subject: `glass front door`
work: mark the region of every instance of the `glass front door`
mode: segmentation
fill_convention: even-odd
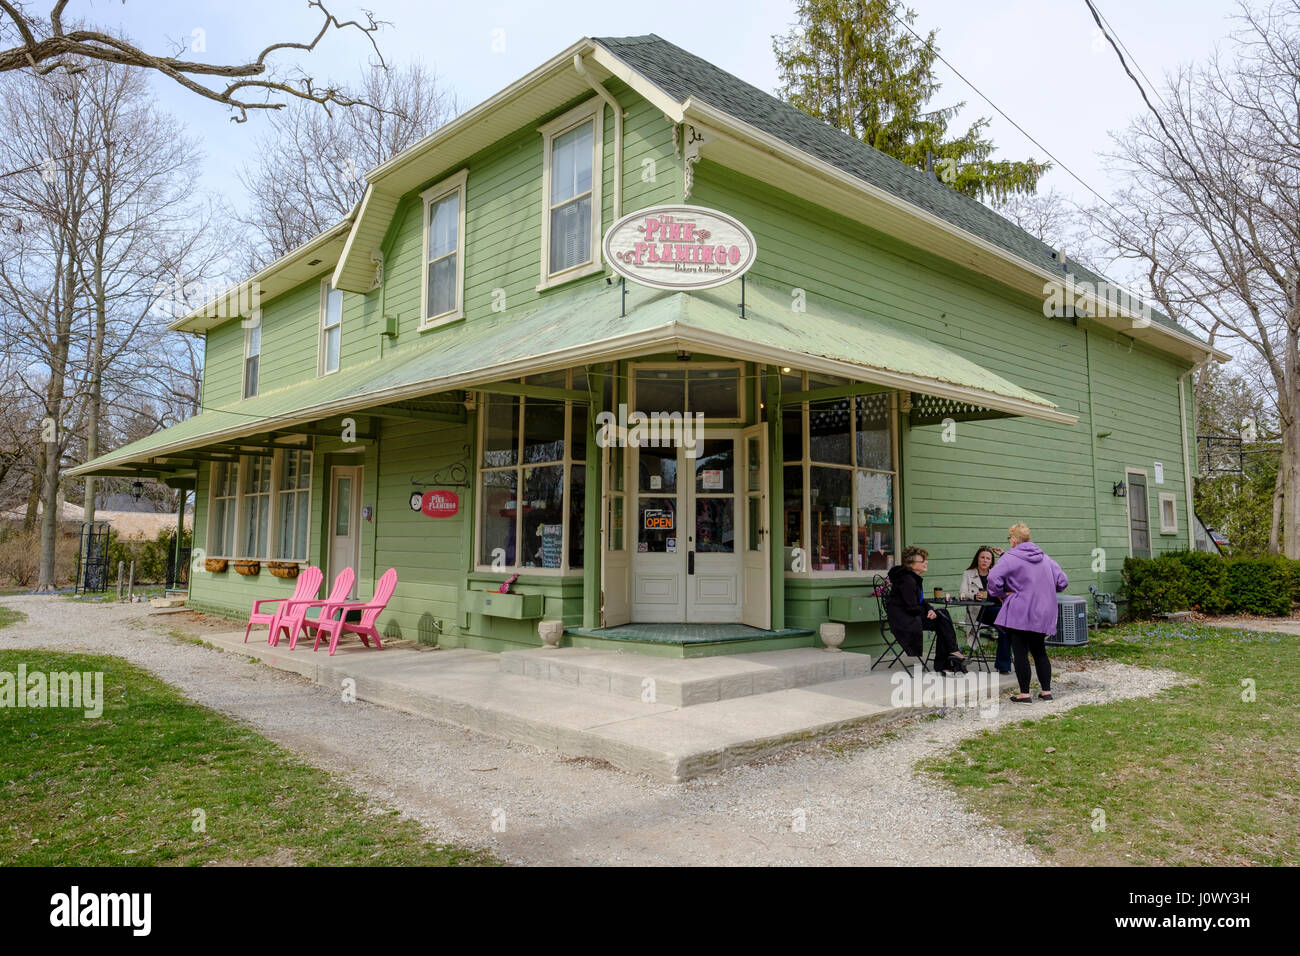
[[[697,441],[693,458],[685,448],[633,448],[635,480],[631,513],[635,521],[635,542],[632,563],[632,621],[725,623],[742,621],[742,545],[744,540],[745,488],[740,479],[741,437],[737,431],[713,432]]]

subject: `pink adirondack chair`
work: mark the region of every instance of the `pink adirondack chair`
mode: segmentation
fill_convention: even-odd
[[[352,567],[345,567],[336,577],[330,593],[324,600],[292,601],[285,612],[285,620],[292,618],[288,632],[290,650],[295,650],[300,634],[311,632],[315,630],[320,621],[328,619],[334,612],[334,606],[348,602],[348,598],[355,576]],[[318,616],[314,619],[307,616],[309,610],[314,607],[320,609]]]
[[[275,636],[280,615],[286,602],[314,598],[323,578],[323,573],[319,567],[309,566],[301,571],[297,579],[295,589],[291,598],[260,599],[254,602],[244,638],[246,644],[253,624],[265,624],[269,626],[268,644],[276,644]],[[262,605],[275,604],[275,611],[261,611]]]
[[[354,633],[360,636],[364,644],[369,647],[369,638],[374,638],[376,647],[383,649],[375,623],[379,614],[384,610],[396,587],[397,571],[391,568],[379,578],[372,601],[362,603],[343,603],[331,606],[331,610],[339,612],[337,618],[324,619],[324,611],[317,624],[314,651],[326,635],[330,636],[329,655],[335,654],[340,636],[345,632]],[[362,611],[360,622],[349,622],[345,621],[348,611]]]

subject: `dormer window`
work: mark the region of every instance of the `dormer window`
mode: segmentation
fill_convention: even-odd
[[[320,335],[318,347],[319,361],[318,374],[323,375],[338,371],[340,360],[341,332],[343,292],[332,287],[328,278],[321,282],[321,308]]]
[[[423,192],[424,211],[423,246],[424,276],[420,330],[432,328],[464,317],[463,291],[464,286],[465,198],[467,170],[462,170],[454,176]]]
[[[540,130],[544,138],[543,204],[541,281],[539,289],[600,271],[598,247],[601,231],[601,159],[603,104],[596,98],[545,125]]]

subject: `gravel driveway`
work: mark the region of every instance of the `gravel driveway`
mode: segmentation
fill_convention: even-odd
[[[1014,837],[968,812],[953,793],[913,773],[915,761],[945,750],[962,738],[1012,721],[1042,717],[1074,706],[1153,694],[1179,681],[1175,673],[1108,663],[1057,674],[1058,701],[1023,707],[1006,704],[994,718],[981,718],[976,710],[949,710],[942,719],[913,719],[885,727],[854,732],[764,761],[675,785],[659,784],[614,769],[510,744],[446,724],[360,702],[344,703],[337,692],[221,651],[170,640],[165,632],[183,626],[178,616],[150,615],[148,605],[80,605],[59,597],[17,596],[1,602],[28,615],[28,620],[0,630],[0,649],[42,648],[116,655],[148,670],[200,703],[238,719],[382,804],[399,809],[444,840],[489,849],[505,860],[525,864],[724,865],[766,864],[853,865],[875,864],[974,865],[1042,862]]]

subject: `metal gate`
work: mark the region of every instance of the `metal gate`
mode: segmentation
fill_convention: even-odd
[[[80,533],[76,576],[74,593],[101,592],[108,589],[109,541],[110,526],[108,522],[83,522]]]

